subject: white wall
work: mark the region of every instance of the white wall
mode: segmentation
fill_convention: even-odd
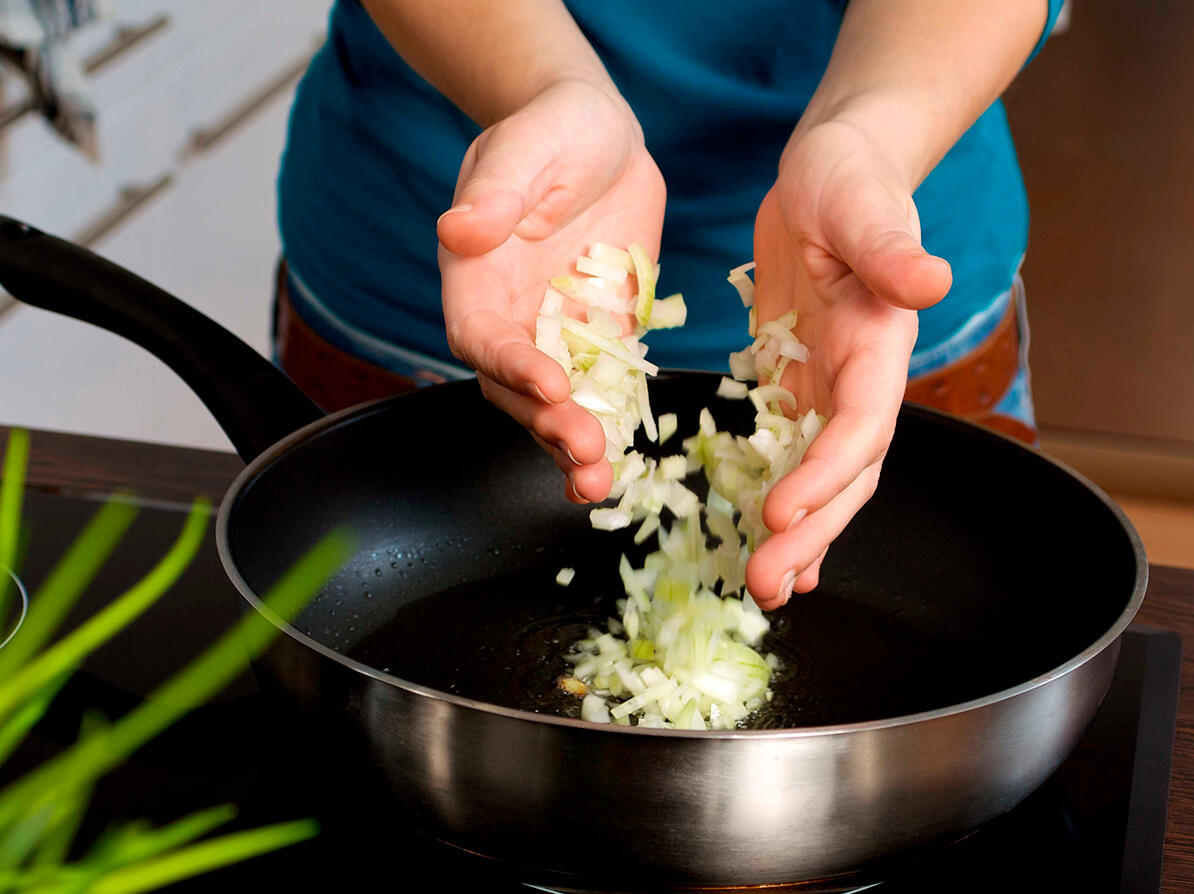
[[[119,186],[141,186],[169,174],[170,183],[91,247],[192,304],[267,354],[273,268],[278,256],[274,187],[294,81],[271,94],[269,88],[312,51],[325,24],[327,0],[253,0],[215,29],[192,14],[197,6],[212,10],[227,3],[196,4],[183,0],[128,0],[123,8],[136,20],[166,10],[175,32],[184,25],[199,34],[192,43],[168,29],[147,39],[127,59],[104,70],[107,81],[125,79],[127,91],[99,90],[101,130],[106,116],[129,118],[129,96],[144,95],[137,119],[155,138],[141,142],[147,159],[139,166],[124,156],[142,150],[122,144],[114,133],[101,164],[81,167],[72,150],[53,144],[50,159],[67,159],[50,171],[44,155],[23,151],[31,138],[50,139],[42,122],[26,115],[17,134],[0,133],[0,158],[13,163],[0,180],[0,209],[71,239],[119,199]],[[0,423],[182,445],[230,449],[228,441],[196,398],[166,367],[136,346],[94,327],[19,304],[0,315]],[[236,110],[267,94],[270,98],[210,149],[196,153],[188,146],[192,132],[228,120]],[[52,185],[78,169],[86,175],[87,189],[51,199]],[[45,188],[29,189],[33,176],[43,177]],[[152,89],[159,81],[172,86],[161,96]],[[128,68],[148,68],[129,81]],[[156,52],[156,66],[144,61]]]

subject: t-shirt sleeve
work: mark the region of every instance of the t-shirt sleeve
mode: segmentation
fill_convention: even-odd
[[[1026,59],[1025,65],[1029,64],[1037,55],[1041,51],[1052,31],[1060,13],[1065,0],[1048,0],[1048,10],[1047,19],[1040,37],[1027,60]]]

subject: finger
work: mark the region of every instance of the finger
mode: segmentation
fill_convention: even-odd
[[[576,504],[587,504],[589,501],[580,496],[576,489],[572,476],[572,471],[576,464],[572,462],[564,452],[557,447],[545,441],[532,433],[532,438],[553,460],[564,475],[564,488],[567,499]]]
[[[577,467],[586,467],[604,462],[605,438],[601,425],[590,413],[571,400],[556,404],[551,404],[509,389],[485,376],[478,376],[482,391],[486,398],[543,441],[565,453]],[[595,497],[589,499],[603,499],[608,493]]]
[[[460,284],[456,270],[445,270],[443,278],[445,327],[449,346],[455,356],[482,375],[492,379],[510,389],[546,402],[559,403],[567,399],[571,390],[569,379],[558,362],[538,349],[524,330],[503,316],[488,310],[474,310],[470,286]]]
[[[795,589],[795,582],[829,546],[873,493],[878,481],[880,465],[876,463],[865,470],[831,502],[818,511],[807,516],[790,529],[769,537],[751,556],[747,564],[746,579],[747,588],[757,604],[765,610],[772,610],[786,603]]]
[[[603,461],[589,465],[580,465],[574,462],[567,453],[558,447],[543,440],[536,435],[532,435],[534,439],[555,462],[565,477],[565,496],[574,503],[585,504],[599,501],[601,497],[588,498],[586,494],[608,494],[612,484],[612,469],[608,462]]]
[[[881,460],[890,442],[902,398],[906,375],[907,352],[899,345],[876,344],[855,350],[840,371],[834,385],[832,414],[824,430],[815,438],[798,466],[775,485],[767,495],[763,508],[763,521],[776,534],[825,506],[852,483],[864,469]]]
[[[602,458],[598,463],[578,466],[570,476],[575,493],[586,502],[601,502],[609,497],[613,482],[613,473],[612,468],[608,460]]]
[[[881,422],[873,413],[862,411],[843,411],[834,415],[827,426],[814,440],[797,467],[773,486],[764,501],[763,519],[769,530],[780,533],[826,505],[849,486],[865,468],[880,459],[885,447]]]
[[[826,549],[794,580],[793,593],[805,594],[815,589],[819,582],[819,574],[821,566],[827,554]]]

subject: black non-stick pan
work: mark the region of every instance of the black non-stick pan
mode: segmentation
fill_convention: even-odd
[[[563,500],[557,470],[523,430],[485,402],[473,381],[438,386],[324,417],[273,367],[220,327],[157,288],[82,249],[5,218],[0,223],[0,282],[20,300],[95,323],[146,346],[184,378],[220,421],[248,466],[226,496],[217,523],[222,558],[247,607],[258,608],[257,595],[331,527],[348,525],[363,548],[278,642],[260,670],[328,730],[338,731],[383,780],[396,813],[449,843],[526,868],[574,891],[777,883],[849,876],[919,848],[954,838],[1016,805],[1058,766],[1088,724],[1109,685],[1122,632],[1142,600],[1147,570],[1140,542],[1120,511],[1087,481],[1027,447],[935,412],[904,406],[877,493],[830,549],[819,588],[776,613],[767,647],[784,658],[761,729],[704,733],[597,726],[576,719],[576,705],[554,688],[570,638],[613,613],[618,555],[635,550],[628,536],[591,530],[586,511]],[[655,411],[679,414],[679,439],[696,430],[699,410],[708,405],[721,425],[749,431],[750,411],[715,396],[717,375],[674,371],[651,383]],[[578,569],[572,587],[553,582],[562,565]]]

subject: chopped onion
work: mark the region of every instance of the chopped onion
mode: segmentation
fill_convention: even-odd
[[[802,437],[811,442],[820,432],[824,427],[826,420],[810,409],[803,418],[800,424],[800,432]]]
[[[756,650],[771,625],[751,599],[743,600],[746,560],[768,534],[761,517],[763,498],[772,484],[796,465],[825,420],[809,410],[794,420],[782,414],[783,406],[795,407],[796,397],[775,383],[787,362],[807,360],[807,350],[794,336],[795,312],[762,324],[752,346],[730,357],[734,379],[722,378],[716,394],[738,400],[750,396],[756,407],[756,431],[749,438],[719,431],[708,408],[701,410],[697,433],[684,441],[684,454],[653,460],[632,449],[636,429],[643,424],[647,436],[662,443],[678,429],[676,414],[664,414],[656,424],[649,403],[647,376],[657,373],[640,338],[647,330],[683,324],[687,312],[680,295],[654,299],[658,271],[640,244],[623,251],[596,242],[575,267],[589,279],[566,276],[553,279],[536,326],[536,345],[559,361],[571,378],[573,400],[597,417],[606,435],[606,455],[615,471],[611,493],[618,505],[591,509],[592,527],[614,531],[638,523],[633,541],[643,543],[655,536],[659,545],[636,570],[623,555],[618,568],[626,596],[604,633],[595,629],[574,644],[572,678],[585,687],[581,713],[584,720],[654,728],[733,729],[770,698],[768,683],[779,660]],[[626,310],[616,288],[632,273],[636,278],[635,331],[624,335],[612,314]],[[685,483],[688,475],[702,469],[710,485],[708,506]],[[753,288],[746,264],[730,275],[749,307]],[[563,314],[563,295],[585,306],[584,323]],[[561,569],[556,581],[566,586],[572,579],[572,569]],[[752,306],[749,325],[754,338],[756,317]],[[745,383],[755,378],[766,383],[752,389]]]
[[[556,583],[562,586],[569,586],[575,576],[575,569],[570,567],[563,567],[558,572],[555,579]]]
[[[686,321],[687,309],[682,295],[678,293],[656,301],[652,304],[649,317],[645,324],[646,328],[652,330],[666,328],[674,328],[683,326]]]
[[[548,317],[554,317],[562,312],[564,295],[553,288],[546,288],[545,295],[540,310],[540,315]]]
[[[667,413],[662,415],[658,419],[658,425],[659,443],[662,445],[676,432],[678,425],[677,415],[673,413]]]
[[[797,405],[796,397],[788,390],[777,384],[760,385],[751,390],[749,395],[757,410],[761,412],[772,402],[784,403],[793,408]]]
[[[647,437],[652,441],[657,440],[658,433],[653,415],[650,408],[647,380],[645,375],[636,376],[635,388],[639,414]]]
[[[589,257],[579,257],[576,262],[577,271],[586,274],[605,280],[616,285],[620,285],[626,281],[628,272],[624,267],[612,265],[600,260]]]
[[[567,318],[561,318],[561,326],[567,340],[569,335],[581,345],[581,354],[585,344],[599,351],[604,351],[622,360],[629,366],[652,375],[658,374],[658,367],[630,353],[619,339],[606,337],[593,333],[586,324]]]
[[[618,507],[606,508],[598,507],[590,511],[590,519],[592,527],[601,530],[615,530],[627,527],[631,524],[632,515],[629,510]]]
[[[621,335],[621,326],[606,309],[600,307],[593,306],[586,308],[585,317],[590,327],[590,331],[605,338],[618,339]]]
[[[627,300],[616,292],[595,284],[600,281],[592,279],[580,279],[567,275],[562,275],[553,278],[550,283],[553,288],[564,295],[589,307],[600,307],[611,312],[626,313]]]
[[[753,353],[749,348],[742,351],[731,353],[729,357],[729,364],[733,378],[738,381],[748,381],[757,379]]]
[[[633,260],[628,252],[596,241],[590,248],[589,257],[605,264],[623,269],[630,273],[635,273],[635,268]]]
[[[560,354],[562,330],[561,321],[556,317],[545,316],[541,315],[536,320],[536,347],[552,358],[557,360],[568,371],[567,367]]]
[[[634,537],[634,542],[639,545],[646,540],[649,536],[657,531],[660,525],[660,516],[658,512],[653,512],[645,517]]]
[[[749,390],[747,385],[743,382],[737,381],[733,379],[722,377],[717,390],[717,396],[732,399],[742,399],[746,398]]]
[[[804,344],[793,341],[785,341],[780,343],[780,356],[801,362],[806,362],[809,356],[809,349]]]
[[[581,718],[587,721],[597,723],[610,723],[610,712],[604,698],[591,693],[584,696],[581,707]]]
[[[754,283],[746,274],[756,266],[753,262],[735,268],[729,272],[727,279],[737,290],[745,307],[749,308],[753,306],[754,300]]]
[[[687,476],[687,461],[685,456],[681,455],[676,455],[663,458],[660,460],[659,467],[660,474],[666,479],[671,480],[680,480]]]
[[[616,414],[618,409],[599,394],[588,388],[579,388],[573,392],[572,399],[580,406],[595,413]]]
[[[629,247],[628,252],[634,264],[638,288],[635,315],[639,325],[646,326],[650,318],[654,301],[655,291],[656,273],[644,248],[638,242]]]

